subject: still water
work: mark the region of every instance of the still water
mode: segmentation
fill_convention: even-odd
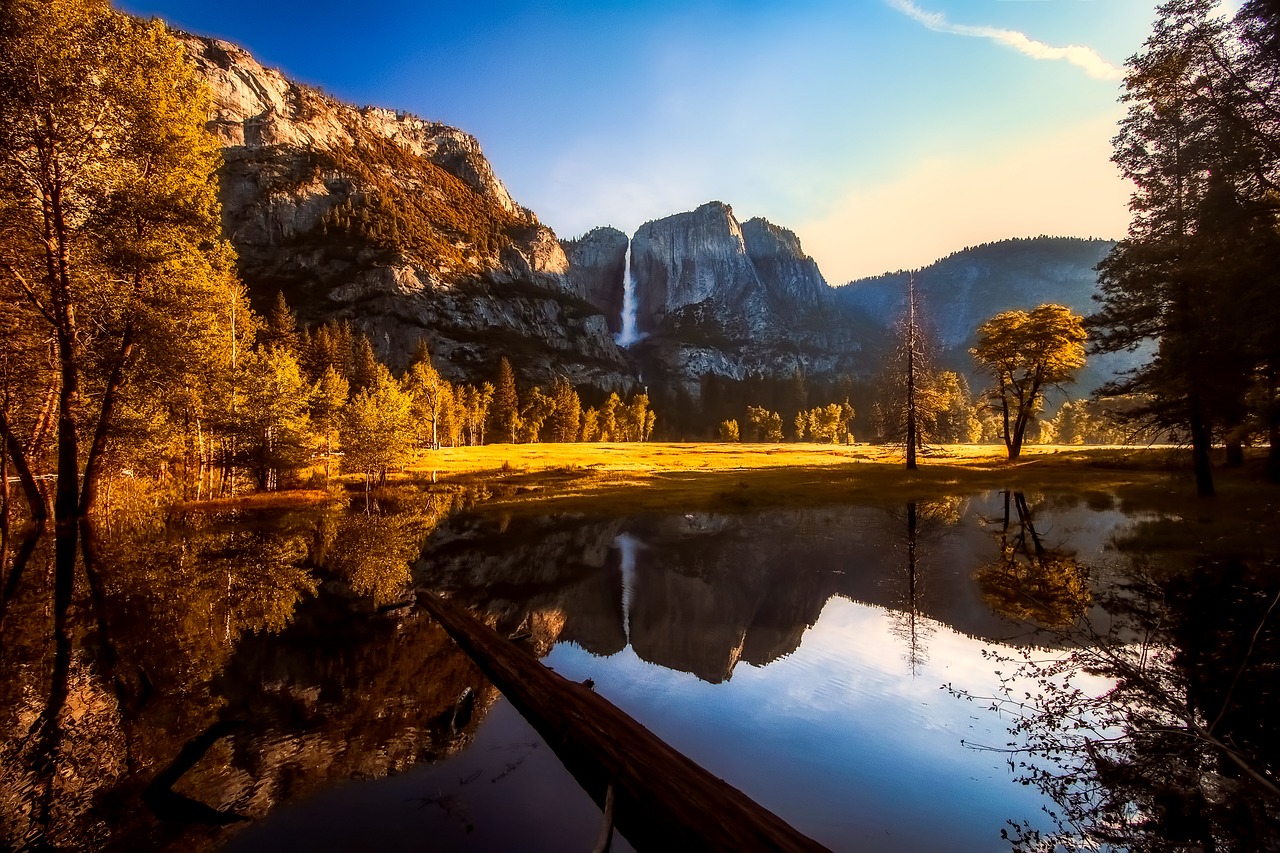
[[[1263,720],[1273,684],[1276,645],[1267,607],[1280,591],[1267,554],[1221,560],[1182,553],[1151,556],[1142,531],[1171,520],[1099,498],[989,493],[901,505],[606,518],[561,515],[517,519],[462,511],[441,497],[404,495],[368,516],[343,509],[194,519],[161,535],[101,537],[66,618],[50,615],[47,545],[10,546],[2,628],[4,670],[0,802],[5,844],[164,849],[590,850],[600,832],[602,815],[545,743],[414,601],[415,589],[448,595],[570,680],[584,681],[677,749],[832,850],[1008,850],[1001,830],[1019,837],[1090,824],[1196,843],[1229,832],[1271,848],[1275,804],[1249,805],[1240,761],[1179,742],[1175,749],[1188,789],[1150,740],[1123,739],[1131,710],[1157,716],[1162,731],[1187,707],[1232,735],[1247,768],[1273,768]],[[1136,770],[1112,789],[1097,784],[1098,755]],[[1161,804],[1172,790],[1203,819],[1178,824]],[[1213,640],[1235,618],[1243,641]],[[73,648],[69,665],[57,667],[59,639]],[[61,677],[67,697],[50,709]],[[1073,739],[1094,731],[1103,747]]]

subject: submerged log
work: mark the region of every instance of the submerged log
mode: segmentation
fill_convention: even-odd
[[[424,591],[418,600],[533,726],[593,800],[604,809],[612,786],[613,822],[630,843],[639,850],[651,849],[818,851],[824,848],[723,780],[717,778],[674,749],[592,689],[570,681],[543,666],[526,651],[500,636],[449,600]]]

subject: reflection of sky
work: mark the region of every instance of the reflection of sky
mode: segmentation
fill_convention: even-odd
[[[883,844],[908,849],[987,850],[1006,849],[998,834],[1007,819],[1037,821],[1042,801],[1036,789],[1015,784],[1002,754],[965,748],[961,740],[1002,747],[1008,739],[1006,722],[978,702],[961,701],[940,688],[947,682],[978,696],[992,695],[998,685],[991,663],[979,654],[989,645],[931,621],[927,659],[912,678],[903,641],[894,636],[891,612],[833,597],[796,652],[764,668],[739,664],[729,682],[716,685],[640,660],[631,649],[600,659],[568,643],[557,646],[544,662],[568,679],[593,678],[597,689],[677,749],[833,849],[878,849]]]

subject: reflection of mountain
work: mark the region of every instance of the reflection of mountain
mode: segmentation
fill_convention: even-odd
[[[643,545],[635,551],[628,612],[624,614],[621,560],[616,544],[624,522],[573,518],[515,519],[502,528],[480,516],[461,520],[437,536],[417,570],[420,581],[485,608],[505,622],[517,622],[532,614],[556,614],[538,625],[564,625],[556,635],[534,632],[539,652],[558,641],[571,641],[597,655],[610,655],[625,647],[628,627],[632,648],[642,659],[716,683],[729,679],[739,660],[759,667],[794,652],[833,595],[901,611],[912,601],[915,615],[943,622],[963,633],[993,639],[1011,635],[1010,624],[989,609],[972,580],[974,570],[990,558],[991,539],[978,524],[957,524],[965,513],[954,505],[930,515],[929,506],[922,503],[915,572],[909,575],[894,568],[907,563],[907,530],[902,515],[865,507],[770,511],[747,516],[692,515],[627,519],[625,532]]]

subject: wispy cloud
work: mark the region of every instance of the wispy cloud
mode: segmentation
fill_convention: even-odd
[[[1035,59],[1065,61],[1080,68],[1093,78],[1114,80],[1123,78],[1125,71],[1107,61],[1091,48],[1077,45],[1055,46],[1033,39],[1019,31],[986,26],[965,25],[952,23],[943,14],[922,9],[911,0],[887,0],[889,5],[932,30],[941,33],[988,39],[1016,50]]]

